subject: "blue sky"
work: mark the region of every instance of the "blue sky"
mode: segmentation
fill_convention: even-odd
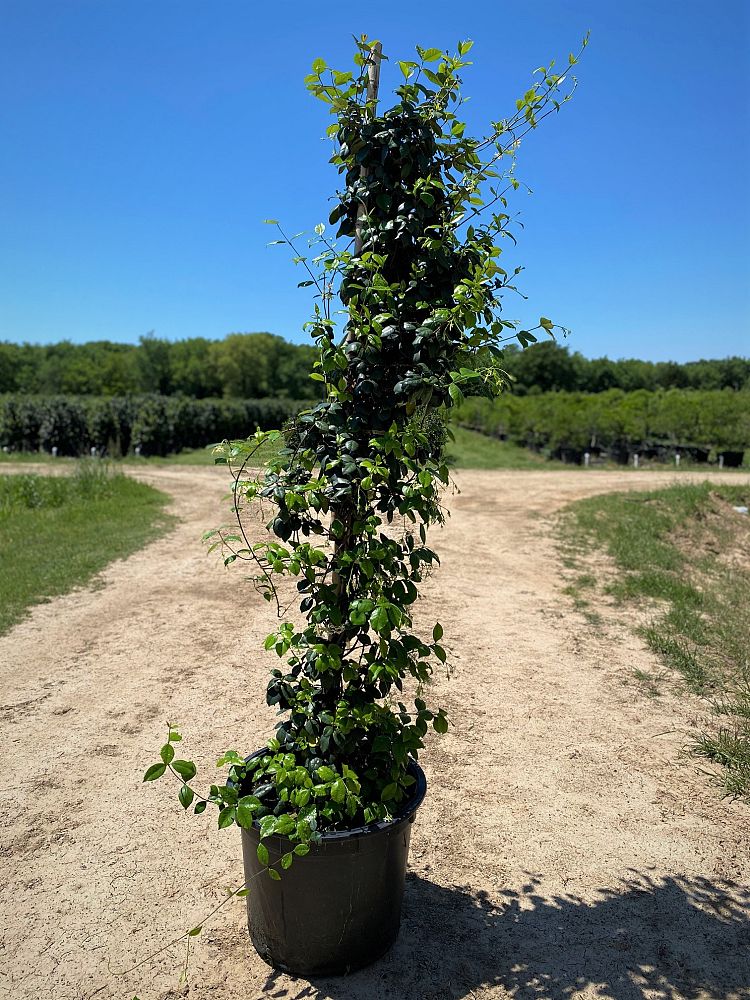
[[[337,178],[323,134],[328,121],[325,107],[307,95],[302,80],[315,56],[348,69],[352,32],[381,38],[391,60],[410,58],[415,44],[445,48],[472,37],[474,66],[464,73],[472,128],[510,112],[535,67],[556,57],[562,65],[588,28],[592,40],[576,72],[581,82],[575,99],[528,139],[519,153],[518,174],[535,192],[515,196],[525,227],[510,262],[526,266],[522,286],[530,302],[508,302],[507,315],[535,322],[541,313],[573,329],[569,344],[586,355],[680,360],[750,353],[750,231],[748,78],[750,74],[750,4],[745,0],[538,0],[533,5],[505,2],[445,3],[255,3],[250,0],[3,0],[0,23],[0,339],[37,342],[102,339],[132,342],[150,330],[170,339],[199,335],[216,338],[236,330],[268,330],[301,342],[311,302],[283,248],[266,248],[273,234],[260,220],[273,215],[298,232],[326,219]],[[386,100],[395,76],[387,65],[380,90]]]

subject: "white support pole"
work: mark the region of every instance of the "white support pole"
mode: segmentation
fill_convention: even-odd
[[[367,98],[367,113],[371,121],[375,118],[378,95],[382,47],[381,43],[376,41],[371,46],[367,57],[368,73]],[[362,232],[364,219],[367,215],[367,206],[362,198],[358,203],[354,252],[356,257],[361,254],[363,246],[363,239]],[[345,537],[336,539],[334,546],[334,556],[338,557],[348,543],[348,539]],[[337,571],[333,571],[331,581],[338,597],[341,593],[343,584]],[[368,173],[363,164],[360,170],[360,178],[365,179]],[[351,511],[346,530],[351,526]],[[352,337],[353,331],[349,330],[347,340]]]
[[[379,86],[380,70],[382,54],[382,46],[380,42],[375,42],[372,46],[367,60],[368,69],[367,105],[370,118],[375,118]],[[364,201],[360,201],[358,207],[355,240],[355,255],[359,255],[362,250],[362,223],[368,212]],[[366,168],[361,166],[360,178],[365,178],[367,174]]]

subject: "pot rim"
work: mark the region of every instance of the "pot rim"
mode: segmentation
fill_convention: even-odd
[[[324,832],[320,834],[320,842],[334,842],[368,836],[390,829],[403,822],[412,819],[425,798],[427,790],[427,781],[423,770],[415,759],[410,757],[407,770],[416,780],[414,788],[414,794],[400,806],[398,812],[389,820],[378,820],[371,823],[346,830]],[[246,762],[270,752],[267,747],[256,751],[245,758]],[[259,823],[254,821],[252,829],[259,831]],[[250,831],[244,828],[243,833]]]

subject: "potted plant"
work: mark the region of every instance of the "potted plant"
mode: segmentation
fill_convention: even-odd
[[[334,162],[344,181],[329,222],[338,229],[332,240],[319,225],[310,259],[294,250],[317,294],[310,330],[320,350],[312,378],[322,385],[324,398],[292,422],[280,451],[257,476],[250,473],[255,448],[280,437],[276,431],[220,446],[218,459],[233,465],[236,529],[210,532],[211,545],[222,549],[226,563],[249,559],[265,597],[275,603],[282,623],[264,644],[283,661],[268,683],[267,701],[280,712],[274,737],[248,757],[226,752],[218,763],[229,766],[228,779],[201,796],[194,790],[195,765],[174,755],[181,734],[171,726],[159,761],[146,772],[145,781],[170,772],[180,779],[179,799],[184,809],[218,808],[218,826],[242,828],[250,933],[260,955],[274,966],[304,975],[343,973],[366,964],[388,949],[398,932],[410,827],[427,787],[417,760],[429,728],[443,734],[449,726],[444,709],[428,706],[426,689],[435,666],[446,663],[440,622],[425,634],[412,625],[418,586],[439,559],[427,543],[427,528],[445,518],[440,496],[450,477],[443,451],[446,415],[470,391],[493,395],[503,386],[502,344],[513,337],[526,345],[554,325],[544,317],[533,330],[520,330],[501,314],[501,300],[521,268],[508,273],[500,264],[502,239],[512,237],[506,195],[518,185],[511,168],[521,138],[573,93],[551,67],[542,67],[510,118],[494,121],[486,138],[469,138],[460,119],[460,75],[472,43],[460,42],[456,55],[417,47],[418,59],[397,63],[402,79],[392,108],[377,113],[380,44],[357,39],[354,72],[334,72],[319,58],[306,82],[309,90],[331,107]],[[265,536],[254,542],[246,526],[246,514],[257,506],[271,514]],[[287,616],[277,579],[295,580],[300,615]],[[332,309],[336,293],[343,304],[343,320]]]

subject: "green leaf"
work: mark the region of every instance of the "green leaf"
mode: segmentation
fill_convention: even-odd
[[[196,775],[196,769],[194,763],[190,761],[180,760],[174,760],[172,763],[172,767],[184,781],[189,781]]]
[[[316,772],[319,777],[324,781],[328,782],[333,781],[336,776],[335,772],[329,767],[325,765],[318,768]]]
[[[434,62],[438,60],[443,56],[443,52],[437,48],[427,48],[422,54],[423,61],[428,62]]]
[[[440,715],[435,716],[432,723],[436,732],[443,734],[447,732],[448,728],[448,722],[446,716],[438,714]]]
[[[390,630],[390,621],[386,607],[381,605],[373,613],[370,618],[370,622],[374,630],[379,633],[385,631]]]
[[[414,68],[414,64],[410,62],[403,61],[399,61],[398,65],[406,81],[412,75]]]
[[[188,937],[193,937],[197,936],[201,933],[202,929],[202,925],[198,925],[190,930],[188,933]]]
[[[346,794],[346,787],[344,782],[340,777],[332,784],[330,794],[333,801],[340,804],[345,800]]]
[[[159,779],[165,772],[166,768],[166,764],[162,763],[158,763],[149,767],[145,773],[143,780],[144,782]]]
[[[394,783],[390,783],[384,787],[381,793],[381,801],[388,801],[394,798],[397,793],[398,787],[397,783],[393,782]]]
[[[289,869],[292,864],[293,860],[293,853],[289,852],[283,855],[281,859],[281,866],[284,870]]]
[[[553,322],[549,319],[545,317],[540,317],[539,324],[541,326],[547,331],[551,331],[554,326]]]
[[[194,811],[194,815],[199,815],[204,812],[207,807],[207,802],[202,800],[195,804]]]
[[[165,764],[169,764],[173,760],[174,756],[174,749],[169,742],[162,747],[160,752],[160,756]]]
[[[459,55],[463,56],[469,52],[473,46],[474,42],[471,40],[467,40],[459,42],[458,49]]]
[[[253,826],[254,818],[254,812],[249,805],[240,803],[236,809],[236,820],[239,825],[245,829],[249,829]]]
[[[278,220],[274,219],[264,219],[263,222],[264,224],[273,225],[279,225]]]
[[[436,623],[433,629],[433,638],[434,642],[439,642],[443,635],[443,629],[440,623]]]
[[[264,844],[260,842],[257,847],[256,852],[259,863],[264,866],[268,866],[270,857],[268,850]]]
[[[277,818],[275,825],[274,832],[279,835],[288,835],[294,831],[296,824],[294,818],[289,814],[283,814]]]
[[[294,854],[301,857],[306,855],[309,853],[310,849],[309,845],[305,843],[298,843],[294,848]]]
[[[464,397],[459,387],[454,383],[450,383],[448,390],[451,399],[455,405],[460,405],[464,401]]]
[[[179,800],[184,809],[187,809],[191,804],[194,798],[194,791],[186,784],[180,788],[179,795]]]
[[[268,873],[272,880],[279,881],[281,880],[281,876],[277,870],[273,868],[269,868]]]
[[[277,820],[277,819],[273,814],[263,816],[260,821],[260,825],[261,839],[270,836],[274,832]]]
[[[517,333],[516,338],[521,344],[524,349],[531,343],[536,343],[538,338],[529,331],[522,330]]]
[[[235,822],[236,811],[234,806],[227,806],[220,811],[218,819],[218,825],[219,829],[223,829],[231,825]]]
[[[313,72],[319,75],[327,68],[327,64],[325,60],[319,57],[314,60],[312,64],[312,68]]]

